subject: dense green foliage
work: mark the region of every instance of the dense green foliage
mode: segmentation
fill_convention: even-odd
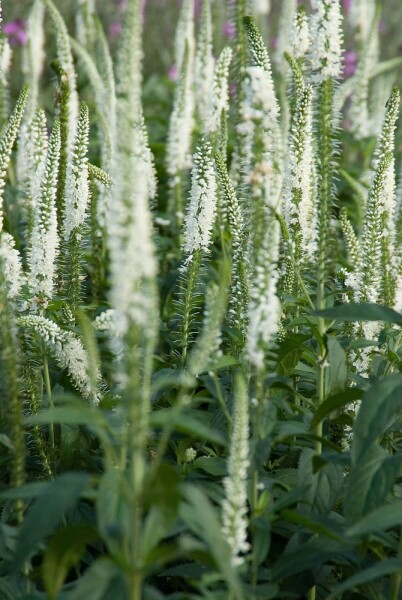
[[[0,437],[0,598],[7,600],[192,600],[287,600],[397,600],[402,598],[402,185],[395,185],[399,169],[399,57],[380,61],[378,25],[381,7],[355,0],[342,25],[339,0],[315,0],[298,9],[292,0],[274,4],[268,22],[259,2],[204,0],[194,21],[194,0],[183,0],[181,11],[168,6],[169,24],[153,19],[159,0],[149,0],[144,26],[140,0],[128,0],[120,39],[109,42],[91,0],[74,0],[75,23],[61,2],[34,0],[30,6],[27,44],[16,50],[10,71],[4,35],[0,49]],[[342,78],[342,27],[358,52],[356,74]],[[176,40],[164,53],[149,48],[148,33],[174,29],[178,17]],[[177,82],[150,71],[171,56]],[[20,16],[12,1],[3,1],[3,20]],[[278,28],[272,63],[264,38]],[[231,36],[227,46],[220,30],[225,22]],[[103,6],[99,11],[104,21],[112,12]]]

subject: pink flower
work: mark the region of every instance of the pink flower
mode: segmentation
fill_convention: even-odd
[[[110,39],[115,39],[120,35],[122,28],[122,24],[119,22],[113,22],[109,24],[108,31]]]
[[[358,58],[357,53],[353,50],[349,50],[344,52],[344,68],[343,73],[344,77],[348,78],[355,74],[356,70],[357,62]]]
[[[343,6],[346,12],[350,11],[352,4],[352,0],[343,0]]]
[[[4,23],[3,28],[4,33],[9,39],[10,44],[14,46],[22,46],[27,44],[28,38],[27,33],[25,29],[26,23],[21,19],[17,19],[14,21]]]
[[[226,37],[230,38],[234,38],[236,33],[235,26],[233,23],[228,21],[228,22],[225,23],[223,27],[223,33]]]
[[[278,41],[277,37],[272,37],[270,40],[270,46],[272,49],[276,49],[277,47]]]
[[[168,78],[172,81],[176,81],[178,77],[178,72],[176,66],[173,65],[169,68],[168,73]]]

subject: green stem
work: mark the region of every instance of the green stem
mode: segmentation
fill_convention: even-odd
[[[402,573],[401,571],[392,575],[391,584],[391,593],[390,600],[399,600],[399,592],[401,584],[402,578]],[[401,526],[399,535],[398,556],[402,558],[402,528]]]
[[[253,412],[252,429],[252,433],[254,445],[256,449],[259,438],[259,423],[261,416],[261,410],[263,403],[263,371],[259,370],[257,371],[256,378],[255,396],[257,400],[257,404],[254,408]],[[254,518],[256,517],[258,502],[259,471],[258,470],[259,465],[256,462],[254,457],[254,469],[252,475],[252,489],[251,504],[252,514]],[[254,551],[252,557],[251,583],[254,588],[257,586],[258,580],[258,566],[256,553]]]
[[[45,386],[47,402],[48,408],[52,409],[54,406],[52,395],[50,377],[49,370],[48,361],[45,348],[43,346],[43,366]],[[53,460],[54,458],[55,446],[54,423],[51,421],[49,424],[49,442]]]
[[[184,301],[181,334],[181,344],[182,348],[181,363],[183,368],[185,367],[188,353],[188,348],[190,340],[191,328],[194,315],[194,298],[201,261],[201,255],[199,250],[194,252],[194,254],[186,270],[184,281]]]

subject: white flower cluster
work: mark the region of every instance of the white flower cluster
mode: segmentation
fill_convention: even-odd
[[[45,168],[36,205],[31,240],[31,246],[28,252],[29,276],[28,281],[31,293],[39,298],[45,307],[52,296],[56,271],[56,258],[58,254],[59,242],[57,228],[57,215],[55,202],[57,191],[58,169],[59,164],[61,143],[59,122],[55,122],[49,144]]]
[[[113,178],[116,183],[114,189],[114,201],[110,207],[109,246],[111,257],[111,274],[112,278],[111,303],[116,312],[116,324],[122,336],[126,333],[131,324],[135,323],[141,326],[148,324],[155,326],[155,314],[152,309],[153,299],[150,289],[157,272],[157,268],[152,237],[152,221],[149,206],[149,199],[154,191],[154,176],[153,165],[150,161],[151,154],[148,145],[147,136],[142,117],[131,127],[131,154],[116,161]],[[124,176],[120,176],[122,165],[124,159]]]
[[[90,400],[95,404],[99,404],[98,388],[94,386],[88,374],[89,366],[89,361],[87,353],[83,346],[81,341],[72,333],[61,329],[56,323],[42,316],[36,315],[30,315],[19,318],[19,323],[23,330],[26,329],[31,330],[41,337],[45,344],[53,355],[61,368],[67,370],[74,386],[85,398]]]
[[[184,228],[184,243],[183,250],[190,258],[196,250],[200,250],[204,253],[208,253],[210,248],[213,225],[216,217],[217,187],[216,178],[212,156],[212,148],[209,142],[204,141],[195,154],[193,159],[194,165],[192,169],[190,199],[185,219]]]
[[[23,275],[20,252],[15,247],[15,242],[13,238],[9,233],[2,231],[0,234],[0,256],[2,259],[3,272],[7,287],[7,297],[12,300],[18,296],[24,279]]]
[[[221,355],[220,346],[222,342],[221,326],[224,316],[226,305],[226,300],[225,295],[216,284],[211,284],[208,288],[206,294],[206,305],[203,322],[203,328],[197,340],[189,361],[188,370],[192,375],[197,376],[207,370],[212,361]]]
[[[311,86],[305,86],[300,92],[297,101],[296,111],[291,126],[288,152],[287,177],[285,181],[284,206],[284,216],[290,230],[294,232],[296,228],[300,228],[301,238],[301,246],[304,257],[312,261],[317,247],[317,222],[315,206],[315,181],[313,149],[314,145],[312,127],[312,97],[313,91]]]
[[[225,47],[222,51],[216,65],[212,86],[209,91],[209,103],[208,118],[204,121],[205,134],[216,133],[220,130],[222,111],[228,112],[229,108],[229,86],[228,81],[229,73],[229,69],[233,53],[231,47]]]
[[[44,43],[45,34],[44,29],[44,18],[45,6],[42,0],[34,0],[27,21],[27,28],[28,40],[23,52],[23,63],[22,67],[25,76],[29,82],[30,90],[29,109],[29,113],[28,117],[30,118],[38,105],[39,83],[43,70],[45,58]]]
[[[200,30],[195,59],[195,94],[197,107],[201,122],[205,122],[208,118],[208,103],[210,91],[214,77],[214,67],[215,61],[213,55],[213,34],[211,14],[210,0],[203,0],[201,18]]]
[[[90,191],[88,169],[88,156],[87,158],[89,139],[89,114],[87,105],[83,104],[81,108],[80,115],[78,120],[75,140],[71,155],[71,158],[67,166],[65,192],[64,223],[63,221],[64,239],[67,240],[74,234],[79,238],[81,234],[81,230],[84,223],[90,199]]]
[[[29,198],[29,209],[34,212],[36,207],[40,191],[41,184],[46,162],[46,158],[48,150],[48,143],[47,126],[45,113],[42,109],[38,109],[28,127],[27,143],[25,159],[26,167],[27,171],[26,175],[28,179],[27,186],[27,190]]]
[[[268,224],[262,246],[257,257],[257,262],[250,292],[249,319],[247,342],[247,352],[249,360],[256,368],[260,369],[264,368],[264,360],[267,347],[272,338],[278,330],[278,322],[280,311],[280,304],[277,294],[278,271],[277,264],[279,253],[279,225],[276,220]]]
[[[359,60],[354,78],[355,82],[354,87],[349,114],[351,122],[351,128],[356,139],[364,139],[371,136],[375,136],[379,133],[378,128],[382,120],[377,113],[377,111],[372,111],[370,104],[370,77],[378,62],[379,58],[379,40],[378,25],[379,17],[374,9],[372,16],[372,21],[369,29],[362,41],[362,46],[359,56]],[[378,103],[382,110],[383,103]]]
[[[252,66],[246,68],[244,96],[240,108],[241,120],[236,129],[241,139],[240,156],[234,158],[236,166],[245,174],[245,182],[250,185],[253,195],[258,197],[262,196],[268,206],[275,206],[277,202],[277,193],[281,186],[279,173],[275,168],[275,162],[278,162],[281,148],[281,136],[278,122],[279,108],[274,89],[271,73],[260,66]],[[258,147],[259,156],[255,156],[255,151]]]
[[[169,124],[167,144],[167,172],[172,178],[172,185],[177,184],[177,179],[182,171],[191,167],[191,142],[193,127],[194,99],[193,86],[193,60],[186,45],[186,49],[182,63],[179,79],[177,83],[174,102]]]
[[[5,184],[5,180],[10,159],[13,146],[19,130],[27,98],[28,92],[27,88],[24,88],[20,95],[14,110],[8,121],[5,129],[0,140],[0,232],[3,228],[3,195]]]
[[[342,15],[341,11],[340,0],[312,0],[311,4],[314,11],[311,18],[311,32],[313,43],[311,54],[311,63],[312,67],[315,72],[313,80],[317,83],[321,83],[331,78],[340,78],[342,67],[342,46],[343,42],[342,23]]]
[[[265,15],[269,14],[271,8],[271,4],[270,0],[253,0],[254,13],[257,15]]]
[[[352,25],[357,30],[361,42],[364,42],[368,37],[371,29],[372,23],[376,13],[376,0],[353,0],[350,7],[349,14],[350,21]]]
[[[247,493],[248,471],[250,463],[249,457],[250,453],[249,444],[249,405],[246,386],[244,381],[238,377],[236,382],[235,401],[233,420],[233,426],[228,463],[228,476],[224,479],[225,497],[222,503],[222,532],[231,549],[232,563],[236,567],[244,562],[244,555],[250,548],[247,538],[247,529],[248,525],[247,516],[248,511],[247,500]]]
[[[194,27],[194,0],[183,0],[178,22],[177,24],[175,42],[175,65],[179,73],[181,71],[186,51],[191,58],[191,64],[193,60],[195,48]]]
[[[291,52],[293,38],[292,37],[292,27],[297,9],[297,0],[282,0],[280,17],[278,27],[278,34],[276,47],[276,51],[274,56],[275,64],[277,64],[278,68],[286,68],[287,64],[284,58],[284,52]]]
[[[97,316],[92,324],[94,330],[104,332],[111,336],[118,337],[121,335],[121,328],[116,325],[116,311],[113,309],[107,309]]]
[[[57,51],[58,59],[61,68],[67,78],[68,84],[68,123],[67,146],[67,152],[69,156],[72,151],[77,123],[79,110],[79,103],[77,89],[76,75],[73,58],[71,50],[70,39],[68,31],[64,20],[60,13],[54,4],[52,0],[45,0],[45,4],[48,9],[55,26],[57,34]]]
[[[291,53],[297,60],[307,55],[310,49],[312,41],[310,30],[309,21],[306,13],[304,7],[300,7],[294,16],[290,38],[291,46]]]

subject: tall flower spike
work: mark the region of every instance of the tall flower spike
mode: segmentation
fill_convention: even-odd
[[[290,37],[290,50],[293,57],[297,59],[302,59],[307,55],[310,49],[312,41],[310,30],[309,21],[304,6],[300,6],[297,11],[294,17]]]
[[[331,78],[340,78],[342,67],[342,45],[343,41],[342,24],[342,18],[340,0],[312,0],[311,4],[314,11],[311,17],[311,31],[313,42],[311,57],[311,63],[314,74],[314,82],[321,83]]]
[[[26,172],[25,175],[24,187],[27,197],[26,201],[27,215],[27,246],[30,247],[30,238],[32,231],[36,206],[39,195],[45,166],[48,147],[48,141],[46,117],[45,113],[42,109],[38,109],[34,115],[26,130],[25,163],[24,168]],[[18,157],[22,157],[22,153]]]
[[[196,54],[195,59],[195,94],[197,107],[201,122],[205,123],[208,117],[208,99],[214,76],[213,38],[211,15],[211,0],[203,0],[202,6],[200,28]]]
[[[247,310],[249,298],[249,283],[247,278],[247,274],[245,252],[245,228],[244,221],[240,206],[233,186],[231,182],[222,156],[219,153],[216,157],[216,164],[219,182],[223,192],[224,206],[223,212],[228,216],[229,228],[232,238],[232,267],[231,290],[229,297],[229,310],[228,312],[229,322],[244,332],[246,328],[247,320]]]
[[[271,1],[269,0],[253,0],[254,13],[257,15],[268,15],[270,11],[271,7]]]
[[[23,333],[31,331],[40,336],[46,346],[54,356],[60,367],[67,370],[73,385],[82,395],[86,399],[90,400],[95,404],[99,403],[99,389],[93,385],[89,372],[89,360],[88,355],[82,344],[81,340],[72,333],[64,330],[51,320],[39,315],[29,315],[19,318],[19,324]]]
[[[73,146],[79,111],[79,103],[77,89],[76,74],[71,49],[69,34],[65,23],[60,13],[54,4],[52,0],[44,0],[53,21],[56,30],[57,38],[57,52],[60,68],[67,78],[68,82],[68,109],[67,113],[68,117],[67,128],[67,155],[69,155]]]
[[[14,110],[8,121],[4,132],[0,140],[0,232],[3,228],[3,194],[5,186],[5,180],[10,159],[13,146],[19,131],[24,110],[28,94],[28,88],[24,87],[20,95]]]
[[[130,131],[131,135],[131,154],[119,165],[115,165],[114,174],[114,201],[110,207],[109,244],[111,263],[111,278],[112,286],[110,294],[112,307],[116,310],[117,328],[123,336],[133,324],[145,330],[154,332],[155,326],[155,301],[154,280],[156,276],[157,267],[152,236],[152,224],[149,203],[153,182],[149,178],[149,154],[143,150],[148,142],[142,117],[136,122],[132,123]]]
[[[167,170],[172,179],[171,184],[175,185],[179,176],[182,171],[191,167],[191,141],[193,125],[193,119],[194,99],[192,87],[192,69],[190,55],[187,50],[182,63],[182,67],[176,89],[173,110],[170,118],[167,145]]]
[[[136,116],[141,99],[142,73],[142,60],[143,56],[142,47],[142,28],[141,5],[140,0],[129,0],[122,29],[116,61],[116,92],[118,104],[118,111],[120,120],[124,117],[128,120],[133,113]],[[125,134],[124,129],[119,129],[119,134]]]
[[[212,158],[212,148],[209,142],[204,141],[195,154],[193,160],[194,164],[191,179],[191,184],[190,199],[184,225],[184,244],[183,249],[189,260],[191,260],[192,254],[198,250],[205,254],[209,253],[211,242],[213,226],[216,214],[216,196],[217,190],[213,159]]]
[[[253,19],[246,17],[244,21],[249,41],[253,65],[246,68],[243,82],[244,88],[239,109],[239,122],[236,128],[240,141],[233,160],[232,170],[241,174],[241,183],[245,184],[251,188],[251,192],[254,198],[261,199],[266,206],[277,206],[282,182],[282,142],[278,119],[279,115],[279,105],[276,98],[272,76],[270,60],[265,45]],[[258,202],[253,202],[249,208],[251,221],[253,221],[254,206],[259,206]],[[238,176],[235,183],[240,183]],[[258,221],[261,216],[258,212]]]
[[[3,274],[7,290],[7,295],[9,300],[13,300],[17,298],[24,280],[23,275],[20,252],[15,247],[15,242],[12,236],[4,231],[0,233],[0,256],[2,260],[3,270]]]
[[[202,329],[195,343],[194,349],[189,358],[188,370],[191,375],[196,376],[208,370],[210,365],[221,355],[220,346],[222,342],[222,335],[221,328],[225,313],[227,296],[225,286],[212,283],[208,288],[206,294],[206,305]]]
[[[224,480],[225,497],[222,503],[222,531],[231,549],[232,561],[233,566],[241,565],[244,561],[244,555],[250,548],[247,538],[247,530],[248,524],[247,515],[248,511],[247,500],[247,493],[248,471],[250,464],[249,431],[249,403],[246,385],[244,380],[239,374],[236,379],[234,404],[233,425],[228,462],[228,475]]]
[[[29,129],[38,105],[39,87],[40,78],[43,71],[44,61],[45,56],[44,49],[44,18],[45,6],[42,0],[34,0],[27,21],[27,29],[28,39],[27,44],[23,49],[22,68],[25,78],[29,83],[30,92],[25,112],[19,140],[16,162],[16,173],[18,184],[22,189],[26,188],[26,183],[28,179],[32,178],[32,174],[28,166],[30,159],[30,149],[31,145]]]
[[[379,41],[378,26],[380,13],[375,11],[369,32],[363,41],[363,45],[359,56],[359,60],[356,71],[354,89],[349,114],[352,130],[356,139],[363,139],[377,134],[377,119],[370,116],[369,105],[370,76],[375,67],[378,62],[379,54]]]
[[[31,246],[28,251],[28,259],[29,271],[28,282],[31,294],[45,307],[52,296],[56,271],[56,258],[58,254],[59,242],[57,231],[57,219],[55,202],[57,191],[57,183],[61,144],[60,133],[60,123],[56,121],[53,127],[48,149],[46,163],[40,189],[40,193],[35,208],[34,221],[31,240]]]
[[[233,53],[231,47],[225,47],[222,51],[216,65],[212,85],[208,92],[209,98],[208,113],[208,117],[204,120],[203,124],[206,134],[212,133],[213,134],[218,133],[221,126],[222,113],[225,111],[227,113],[229,109],[229,69]]]
[[[12,54],[11,48],[7,38],[5,37],[0,38],[0,123],[4,123],[8,116],[9,112],[9,85],[8,81],[10,68],[11,64]]]
[[[79,239],[89,203],[90,195],[88,168],[88,156],[87,158],[89,139],[89,113],[87,105],[83,103],[81,109],[77,126],[75,141],[72,152],[71,159],[67,166],[66,183],[64,225],[64,239],[68,240],[74,233]]]
[[[194,0],[183,0],[176,31],[175,44],[175,65],[178,72],[181,71],[185,56],[185,52],[187,51],[190,58],[190,63],[192,64],[194,57],[195,44],[194,33]]]
[[[360,43],[363,44],[370,34],[373,20],[375,18],[376,8],[376,0],[353,0],[350,7],[349,14],[350,21],[354,28],[357,30]]]
[[[277,264],[279,256],[279,223],[275,220],[271,220],[267,227],[261,247],[257,255],[255,267],[251,284],[249,310],[249,320],[247,340],[247,354],[250,361],[257,369],[263,369],[265,356],[269,343],[278,330],[278,322],[280,310],[280,305],[276,290],[278,278],[278,271]]]
[[[286,64],[284,60],[284,52],[291,52],[292,38],[292,28],[297,8],[297,0],[282,0],[281,5],[281,10],[278,28],[278,35],[276,47],[276,51],[274,56],[275,64],[281,69],[286,69]]]
[[[291,233],[290,237],[295,246],[295,258],[297,263],[300,259],[312,261],[317,249],[317,225],[315,205],[315,178],[313,148],[312,115],[312,99],[313,91],[311,86],[305,86],[300,91],[296,100],[296,109],[291,123],[289,145],[288,150],[287,177],[285,181],[284,204],[284,215],[288,228]]]

